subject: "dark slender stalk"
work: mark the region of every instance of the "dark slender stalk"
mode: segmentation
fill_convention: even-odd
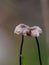
[[[37,37],[35,37],[37,43],[38,53],[39,57],[40,65],[42,65],[41,54],[40,53],[40,49],[39,42]]]
[[[22,39],[20,49],[20,65],[22,65],[22,57],[21,59],[22,54],[22,50],[23,46],[24,36],[22,34]]]

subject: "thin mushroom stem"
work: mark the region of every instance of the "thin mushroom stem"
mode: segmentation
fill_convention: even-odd
[[[39,42],[37,37],[35,37],[37,43],[38,53],[39,57],[40,65],[42,65],[41,54],[40,53],[40,49]]]
[[[22,35],[22,39],[20,49],[20,65],[22,65],[22,49],[23,47],[24,35]]]

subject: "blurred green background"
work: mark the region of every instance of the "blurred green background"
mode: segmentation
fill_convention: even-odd
[[[43,29],[43,34],[38,38],[40,45],[41,56],[42,60],[42,64],[45,65],[49,65],[49,43],[48,45],[49,41],[49,29],[48,14],[48,2],[49,4],[48,0],[0,0],[0,65],[19,65],[19,52],[21,41],[21,35],[19,36],[14,34],[14,32],[15,26],[21,23],[24,23],[30,26],[38,25],[39,26]],[[36,38],[30,37],[25,37],[24,41],[23,52],[23,56],[26,62],[26,65],[41,65],[39,64],[39,60],[37,46],[35,39]]]

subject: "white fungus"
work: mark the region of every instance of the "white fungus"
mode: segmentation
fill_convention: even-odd
[[[27,35],[27,31],[28,32],[30,27],[24,24],[20,24],[16,26],[14,32],[14,33],[18,35],[21,34],[25,36]]]
[[[31,30],[31,36],[35,37],[39,37],[42,33],[42,29],[38,26],[34,26],[30,28]]]

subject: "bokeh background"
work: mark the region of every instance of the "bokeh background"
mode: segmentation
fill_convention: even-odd
[[[41,56],[43,65],[49,65],[49,21],[48,23],[49,19],[48,21],[49,15],[48,10],[49,12],[49,6],[48,8],[49,4],[49,1],[47,0],[0,0],[0,65],[19,65],[19,52],[21,41],[21,35],[19,36],[15,35],[14,32],[15,26],[21,23],[24,23],[30,26],[38,25],[39,26],[43,29],[43,34],[38,38],[40,45]],[[36,43],[35,38],[31,37],[25,37],[23,49],[23,56],[25,60],[26,64],[24,65],[41,65],[39,63],[38,52]]]

